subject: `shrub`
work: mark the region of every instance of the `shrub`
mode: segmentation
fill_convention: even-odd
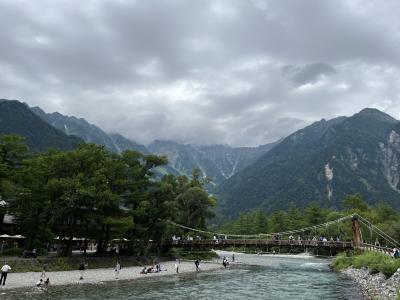
[[[351,266],[353,262],[353,259],[344,253],[341,253],[337,255],[331,264],[331,265],[335,270],[339,271],[347,268]]]
[[[353,264],[355,268],[360,268],[364,267],[370,269],[371,273],[375,273],[382,272],[386,277],[390,277],[394,273],[395,273],[397,269],[400,265],[400,261],[396,261],[396,260],[389,256],[384,254],[372,252],[368,252],[354,257]]]
[[[337,256],[332,263],[332,267],[336,270],[341,270],[346,268],[352,265],[355,268],[368,268],[371,274],[379,273],[379,272],[383,273],[387,277],[389,277],[395,273],[398,268],[400,268],[400,260],[396,260],[389,256],[381,253],[371,252],[366,252],[359,255],[352,256],[348,253],[347,255],[342,253]]]

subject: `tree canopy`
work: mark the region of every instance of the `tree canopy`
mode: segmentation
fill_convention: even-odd
[[[73,237],[96,240],[98,245],[97,250],[102,252],[111,239],[118,238],[125,238],[136,243],[136,251],[142,251],[148,247],[158,248],[161,241],[172,234],[175,229],[170,228],[168,221],[187,224],[194,227],[204,228],[208,218],[213,216],[211,209],[216,203],[215,198],[211,197],[203,188],[204,181],[200,172],[195,170],[191,179],[184,176],[165,175],[161,178],[155,177],[154,169],[167,163],[167,158],[159,156],[146,155],[133,151],[126,151],[120,154],[109,153],[104,147],[92,144],[82,144],[74,150],[64,152],[52,149],[44,153],[29,153],[22,139],[16,136],[1,136],[0,141],[0,194],[8,203],[6,209],[17,218],[20,233],[27,237],[25,247],[29,249],[42,247],[56,238],[63,242],[62,254],[67,255],[71,252]]]

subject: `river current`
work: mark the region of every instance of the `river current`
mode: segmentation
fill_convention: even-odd
[[[311,258],[236,254],[236,259],[239,263],[226,269],[222,269],[207,273],[201,273],[140,279],[132,281],[116,281],[93,285],[65,286],[55,286],[43,291],[34,288],[9,291],[1,295],[0,298],[6,300],[13,299],[47,300],[118,299],[124,300],[139,299],[227,299],[231,300],[252,299],[348,299],[356,300],[363,299],[361,292],[353,282],[342,275],[331,271],[328,266],[329,260]]]

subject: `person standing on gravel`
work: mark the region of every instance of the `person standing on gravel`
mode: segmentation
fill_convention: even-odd
[[[176,273],[179,273],[179,261],[177,258],[175,264],[175,269]]]
[[[4,287],[8,273],[11,269],[11,268],[5,261],[5,263],[1,269],[0,285],[2,284]]]
[[[83,262],[79,265],[80,277],[79,279],[81,280],[85,279],[83,277],[85,269],[87,268],[88,264]]]
[[[118,279],[121,268],[121,266],[119,262],[117,262],[115,269],[115,278]]]

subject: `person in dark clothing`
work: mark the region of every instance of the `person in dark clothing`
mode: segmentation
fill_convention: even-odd
[[[80,278],[78,279],[83,280],[83,278],[84,272],[87,266],[87,264],[83,263],[82,262],[79,266],[80,276]]]
[[[200,263],[198,259],[197,258],[195,262],[196,270],[196,271],[200,271],[199,266]]]
[[[1,269],[0,285],[5,285],[6,280],[8,273],[11,269],[11,268],[6,262]]]
[[[399,257],[400,259],[400,253],[398,249],[395,249],[394,254],[394,258],[398,259]]]

